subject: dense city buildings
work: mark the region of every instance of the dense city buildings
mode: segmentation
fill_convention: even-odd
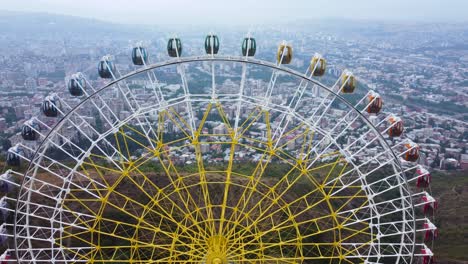
[[[372,26],[360,22],[338,21],[314,21],[295,25],[266,28],[255,32],[258,41],[256,57],[273,61],[277,45],[284,38],[294,46],[294,59],[290,67],[302,71],[308,66],[312,55],[317,52],[327,59],[327,73],[319,80],[331,86],[345,68],[351,71],[358,77],[358,95],[371,88],[384,96],[384,111],[401,116],[405,123],[405,135],[420,145],[422,154],[419,162],[435,169],[446,170],[457,169],[468,170],[468,155],[466,151],[468,144],[468,56],[466,52],[468,36],[463,25],[395,24],[376,23]],[[78,103],[80,99],[67,97],[66,78],[81,69],[95,87],[101,87],[105,82],[97,76],[97,63],[102,55],[112,54],[119,69],[125,72],[134,68],[129,59],[131,51],[129,45],[141,40],[147,44],[152,62],[164,60],[167,56],[165,47],[167,39],[165,35],[151,28],[132,28],[75,18],[70,21],[62,17],[40,17],[38,23],[31,28],[31,35],[7,33],[0,37],[0,113],[0,136],[4,150],[21,139],[18,134],[23,123],[37,114],[44,98],[52,92],[63,98],[72,106]],[[220,50],[221,54],[240,54],[240,42],[246,32],[241,29],[230,29],[219,35],[223,44]],[[233,64],[219,65],[219,73],[223,78],[218,85],[220,90],[236,92],[238,85],[233,79],[241,69]],[[178,34],[184,39],[184,57],[203,53],[202,37],[180,29]],[[269,73],[253,71],[246,87],[246,94],[255,96],[268,83]],[[128,84],[143,103],[150,84],[148,80],[132,79]],[[167,78],[161,82],[162,87],[170,96],[182,91],[180,85],[170,79],[177,75],[169,69],[165,72]],[[188,77],[190,81],[210,73],[209,63],[196,64]],[[298,84],[284,83],[274,91],[276,100],[287,101],[287,96],[281,92]],[[124,119],[129,113],[118,99],[109,107]],[[67,28],[67,23],[72,23],[75,32],[68,32],[54,28],[50,21],[63,24],[60,29]],[[222,134],[225,129],[221,122],[213,121],[212,127],[215,134]],[[107,91],[104,95],[111,98],[120,96],[117,91]],[[227,154],[220,150],[209,150],[221,159]],[[209,79],[206,84],[202,83],[191,89],[203,89],[209,86]],[[93,112],[86,117],[95,123]],[[179,153],[185,163],[191,159]],[[174,132],[175,127],[166,127],[167,132]],[[76,22],[82,20],[83,24],[80,28]],[[55,121],[51,119],[48,124],[52,126]],[[207,146],[202,146],[202,150],[208,151]]]

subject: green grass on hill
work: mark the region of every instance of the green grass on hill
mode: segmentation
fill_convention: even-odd
[[[435,217],[435,222],[439,229],[439,239],[435,241],[435,254],[440,263],[445,263],[444,260],[461,260],[468,261],[468,173],[465,171],[458,171],[454,172],[432,172],[433,180],[431,185],[433,196],[439,200],[439,208]]]

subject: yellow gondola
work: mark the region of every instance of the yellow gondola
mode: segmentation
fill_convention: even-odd
[[[325,74],[326,68],[326,60],[323,58],[319,56],[315,56],[311,59],[310,66],[310,71],[313,72],[313,76],[322,76]]]
[[[341,81],[342,92],[345,93],[353,93],[356,87],[356,79],[352,73],[346,71],[342,76]]]
[[[278,64],[288,64],[292,61],[293,51],[291,46],[286,44],[281,44],[278,49],[277,56],[277,60]]]

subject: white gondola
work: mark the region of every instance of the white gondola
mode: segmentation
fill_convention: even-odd
[[[11,178],[10,171],[6,171],[6,172],[0,175],[0,193],[7,193],[12,189],[12,185],[10,184]]]
[[[210,34],[206,36],[205,41],[205,51],[207,54],[211,54],[213,55],[218,53],[220,45],[218,36],[210,33]]]
[[[4,195],[0,200],[0,221],[1,219],[4,223],[7,219],[9,214],[9,208],[6,197]]]
[[[53,94],[46,96],[41,106],[41,110],[43,114],[47,117],[57,117],[59,112],[60,104],[57,94],[53,93]]]
[[[149,57],[147,49],[140,44],[137,44],[132,50],[132,61],[134,65],[138,65],[139,66],[148,64],[148,59]]]
[[[40,132],[40,126],[38,122],[37,122],[33,119],[32,119],[25,122],[22,127],[21,134],[22,138],[27,141],[34,141],[39,139],[40,137],[39,130]]]
[[[0,245],[1,245],[5,244],[8,240],[9,236],[8,237],[8,232],[6,226],[6,225],[4,222],[0,227]]]
[[[168,55],[171,57],[180,57],[182,54],[182,43],[180,39],[178,38],[170,38],[168,41],[167,47]]]
[[[250,57],[255,55],[256,51],[256,42],[255,38],[249,36],[245,38],[244,38],[241,49],[242,51],[242,56],[248,56]]]
[[[115,77],[116,69],[115,64],[111,56],[109,55],[105,55],[107,56],[103,56],[98,64],[98,73],[101,78],[109,79]]]
[[[69,93],[73,96],[81,96],[84,94],[84,90],[86,87],[86,83],[81,73],[76,73],[71,76],[68,81],[68,89]]]
[[[19,145],[15,145],[17,146],[12,147],[8,150],[6,159],[7,165],[15,167],[20,166],[21,162],[20,154],[23,153],[23,150]]]

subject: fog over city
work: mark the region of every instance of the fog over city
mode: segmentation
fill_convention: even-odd
[[[1,10],[28,12],[43,12],[99,19],[121,23],[146,24],[206,24],[210,23],[244,25],[274,23],[308,19],[337,18],[368,20],[412,21],[431,22],[458,22],[467,21],[466,10],[468,10],[468,1],[460,0],[389,0],[379,1],[369,0],[347,1],[340,0],[320,1],[296,0],[292,1],[272,0],[248,1],[249,0],[229,1],[201,0],[197,1],[185,0],[161,1],[139,0],[132,1],[120,0],[104,0],[100,1],[88,0],[75,1],[71,0],[56,0],[18,1],[0,0]]]

